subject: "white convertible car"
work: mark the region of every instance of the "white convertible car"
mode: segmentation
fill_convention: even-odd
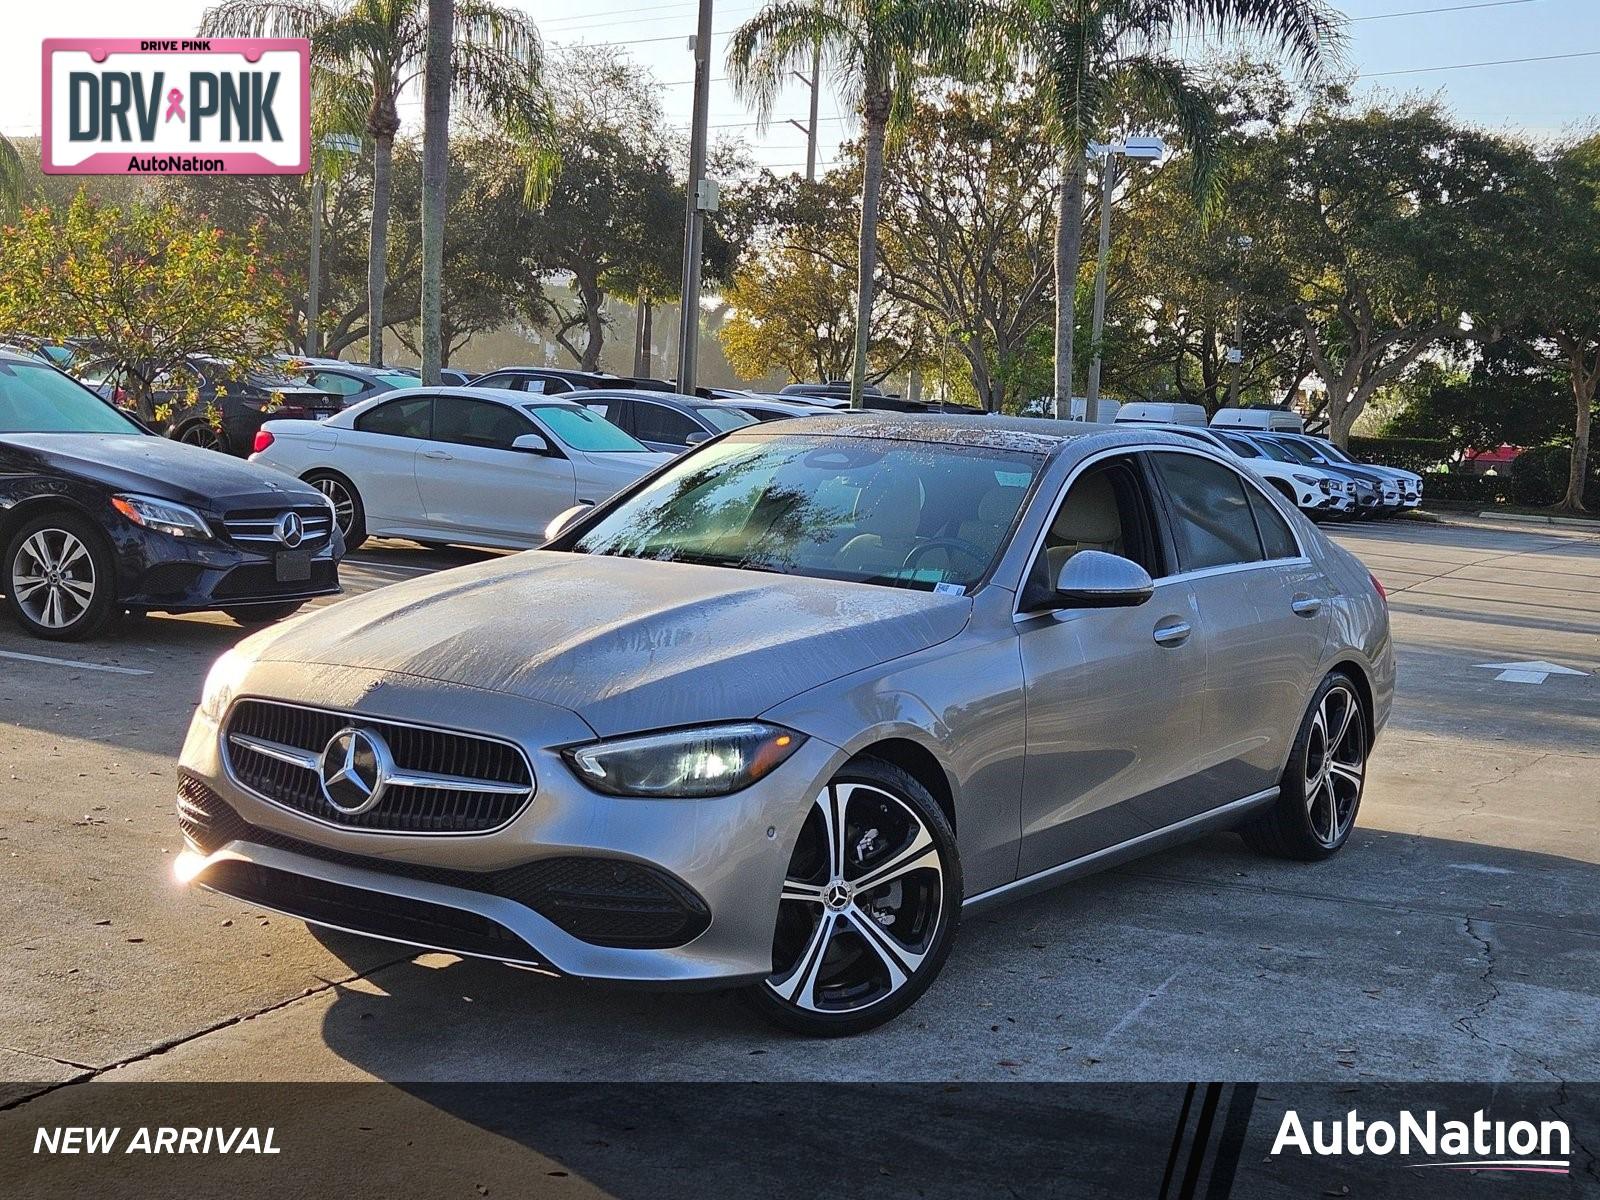
[[[548,521],[573,505],[598,503],[672,457],[651,451],[605,418],[578,404],[498,389],[466,387],[392,392],[355,405],[321,421],[285,420],[266,422],[257,435],[251,459],[294,475],[319,488],[330,500],[349,550],[371,536],[403,537],[429,544],[460,543],[518,549],[541,545]]]

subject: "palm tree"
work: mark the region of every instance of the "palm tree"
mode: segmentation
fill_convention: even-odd
[[[865,138],[858,258],[857,314],[851,388],[851,405],[860,408],[868,367],[867,359],[875,288],[878,208],[886,137],[910,114],[916,83],[927,73],[953,67],[965,60],[972,5],[962,0],[780,0],[769,4],[734,33],[727,52],[728,73],[737,93],[755,104],[758,121],[764,126],[791,71],[808,75],[820,45],[823,64],[842,98],[863,121]]]
[[[1051,140],[1058,147],[1062,180],[1058,198],[1056,264],[1055,394],[1060,412],[1070,412],[1073,374],[1074,305],[1080,260],[1087,143],[1105,134],[1115,111],[1128,102],[1168,117],[1178,126],[1192,155],[1196,188],[1208,187],[1216,117],[1203,88],[1170,46],[1174,34],[1216,35],[1241,39],[1288,55],[1300,71],[1312,71],[1338,57],[1341,48],[1340,17],[1322,0],[997,0],[980,10],[974,47],[994,46],[994,57],[1022,68],[1032,81]]]
[[[400,127],[398,100],[423,74],[427,40],[426,0],[344,0],[337,8],[321,0],[225,0],[205,13],[200,33],[217,37],[300,37],[311,39],[314,77],[325,89],[317,104],[364,108],[364,126],[374,145],[374,175],[368,274],[369,361],[382,362],[383,313],[393,144]],[[488,0],[456,0],[452,44],[452,92],[456,101],[497,121],[510,133],[524,160],[526,190],[531,200],[553,169],[550,107],[542,86],[543,46],[536,26],[524,13]]]

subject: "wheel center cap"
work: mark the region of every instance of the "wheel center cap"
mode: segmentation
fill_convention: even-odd
[[[852,901],[853,893],[847,884],[836,880],[825,888],[823,894],[823,901],[826,907],[835,911],[841,911],[849,906]]]

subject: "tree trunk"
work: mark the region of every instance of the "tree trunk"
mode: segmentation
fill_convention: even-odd
[[[603,311],[604,293],[600,289],[596,280],[578,280],[585,327],[585,341],[579,369],[592,372],[598,370],[603,344]]]
[[[383,364],[383,310],[386,281],[388,224],[391,188],[393,135],[375,136],[373,198],[370,231],[368,275],[369,363],[375,366]]]
[[[1054,393],[1057,403],[1057,416],[1061,419],[1070,419],[1074,368],[1075,296],[1080,263],[1083,221],[1083,195],[1086,167],[1082,146],[1073,146],[1063,155],[1061,187],[1058,198],[1055,265],[1056,300],[1054,362]]]
[[[890,98],[885,91],[869,92],[865,103],[866,139],[858,257],[857,313],[851,383],[851,408],[862,408],[868,370],[868,359],[874,301],[877,252],[877,227],[883,168],[883,157]]]
[[[421,204],[421,227],[422,249],[420,310],[422,380],[428,386],[438,386],[444,356],[441,328],[443,270],[449,158],[448,139],[454,24],[454,0],[429,0],[424,97],[423,189]]]
[[[1596,385],[1600,380],[1600,359],[1593,371],[1587,369],[1582,352],[1571,354],[1570,368],[1576,413],[1574,440],[1569,465],[1569,480],[1566,492],[1558,507],[1574,513],[1583,513],[1588,511],[1584,503],[1584,494],[1588,476],[1588,460],[1592,418],[1592,410]]]
[[[647,295],[643,301],[643,317],[641,341],[642,368],[641,375],[648,377],[653,369],[653,351],[652,347],[653,331],[653,302]]]

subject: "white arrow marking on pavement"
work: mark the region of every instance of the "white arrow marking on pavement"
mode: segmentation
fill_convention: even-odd
[[[1541,684],[1551,675],[1587,676],[1587,672],[1576,670],[1546,661],[1538,660],[1508,663],[1477,664],[1480,668],[1496,670],[1500,672],[1495,678],[1499,681],[1529,684]]]

